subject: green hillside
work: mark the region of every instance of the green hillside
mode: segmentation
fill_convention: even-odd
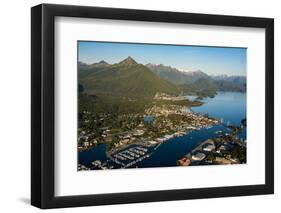
[[[78,62],[78,74],[79,80],[86,78],[96,72],[102,71],[105,68],[111,66],[108,63],[102,60],[103,61],[101,61],[97,63],[90,64],[86,64],[82,62]]]
[[[163,92],[169,94],[177,95],[181,92],[179,88],[172,83],[162,79],[145,66],[136,62],[130,57],[127,58],[119,63],[107,66],[103,66],[92,70],[92,72],[87,71],[85,72],[85,68],[79,70],[79,83],[83,85],[86,93],[91,94],[104,94],[121,96],[130,97],[153,97],[158,92]],[[85,75],[81,75],[81,71],[83,73],[88,73]]]
[[[178,86],[182,89],[182,90],[184,94],[192,95],[196,95],[200,98],[207,97],[214,97],[217,91],[217,86],[215,81],[211,79],[200,78],[193,83],[191,84],[184,84]]]

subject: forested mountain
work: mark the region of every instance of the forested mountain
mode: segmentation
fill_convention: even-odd
[[[102,60],[101,62],[90,64],[86,64],[82,62],[78,62],[79,91],[85,92],[89,94],[102,94],[129,97],[153,97],[157,92],[171,94],[169,95],[189,94],[198,95],[199,97],[214,96],[217,91],[231,91],[246,92],[246,76],[228,76],[224,75],[216,76],[210,76],[200,70],[194,71],[184,72],[170,66],[149,64],[143,65],[136,62],[133,58],[130,56],[120,62],[115,64],[110,64]]]
[[[79,83],[82,84],[86,92],[90,94],[104,94],[131,97],[153,97],[157,92],[161,92],[173,95],[177,95],[181,92],[179,88],[172,83],[161,78],[155,74],[149,69],[145,65],[139,64],[134,60],[130,56],[119,63],[111,65],[104,63],[100,66],[101,63],[90,65],[88,65],[92,67],[88,67],[83,64],[79,66]]]

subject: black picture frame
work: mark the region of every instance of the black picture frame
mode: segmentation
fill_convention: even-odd
[[[46,4],[42,4],[31,8],[31,113],[31,204],[42,209],[51,208],[84,206],[97,205],[131,203],[176,200],[206,198],[213,198],[233,196],[244,196],[251,195],[270,194],[274,193],[274,20],[270,18],[245,17],[171,12],[107,8],[97,7],[74,6]],[[266,104],[265,171],[265,184],[259,185],[232,186],[209,188],[187,189],[122,193],[64,196],[57,197],[54,195],[55,183],[54,158],[55,108],[54,61],[55,57],[54,50],[54,21],[57,16],[69,17],[92,18],[154,22],[191,24],[264,28],[266,33],[265,63]]]

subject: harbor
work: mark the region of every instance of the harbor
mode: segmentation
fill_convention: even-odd
[[[133,168],[166,167],[180,165],[179,160],[182,160],[182,164],[189,165],[231,164],[241,162],[230,155],[237,151],[240,146],[242,151],[246,148],[246,126],[241,128],[241,120],[244,120],[245,114],[238,110],[235,111],[233,107],[238,105],[222,102],[229,108],[223,108],[218,113],[216,109],[221,107],[222,100],[218,101],[219,105],[213,106],[213,99],[205,103],[210,105],[209,110],[210,116],[216,115],[220,119],[218,123],[214,123],[211,125],[206,125],[202,122],[201,126],[189,126],[187,125],[183,128],[169,134],[165,134],[160,137],[153,138],[146,134],[144,127],[138,127],[139,131],[128,131],[118,136],[120,141],[115,148],[108,150],[106,144],[97,144],[80,153],[79,151],[79,170],[90,170],[126,168]],[[205,115],[204,107],[200,113],[199,109],[205,105],[197,107],[193,107],[189,113],[197,113]],[[234,116],[232,111],[242,113]],[[149,117],[148,122],[153,122],[153,118]],[[209,141],[214,139],[214,144]],[[165,127],[160,129],[167,128],[167,122]]]

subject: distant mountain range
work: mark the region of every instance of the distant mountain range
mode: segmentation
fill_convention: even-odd
[[[233,91],[246,92],[246,76],[231,76],[223,75],[220,75],[216,76],[212,76],[212,80],[213,78],[216,82],[218,90],[223,91]]]
[[[83,86],[83,91],[92,94],[100,93],[104,94],[135,97],[153,97],[158,92],[176,95],[181,93],[188,94],[195,94],[202,97],[209,96],[213,96],[218,91],[233,91],[246,92],[246,76],[229,76],[225,75],[213,76],[208,75],[200,70],[194,71],[184,72],[172,67],[161,64],[157,65],[151,63],[144,65],[137,63],[132,57],[128,56],[127,58],[116,64],[110,64],[102,60],[101,62],[90,64],[86,64],[82,62],[78,62],[79,88]]]
[[[200,70],[187,72],[183,72],[178,70],[178,69],[168,66],[166,66],[162,64],[157,65],[149,63],[150,64],[146,64],[147,67],[156,74],[162,78],[172,82],[172,83],[179,84],[189,84],[193,83],[197,80],[201,78],[206,79],[210,79],[210,77],[205,73]]]
[[[246,76],[235,76],[219,75],[215,76],[211,75],[208,75],[200,70],[186,72],[180,71],[177,69],[169,66],[165,66],[162,64],[157,65],[153,64],[147,64],[146,66],[150,69],[156,74],[162,78],[167,80],[175,84],[181,85],[181,84],[185,85],[182,87],[191,89],[192,88],[197,87],[197,90],[203,89],[206,85],[199,83],[204,81],[208,86],[206,87],[214,89],[218,91],[229,91],[246,92]]]

